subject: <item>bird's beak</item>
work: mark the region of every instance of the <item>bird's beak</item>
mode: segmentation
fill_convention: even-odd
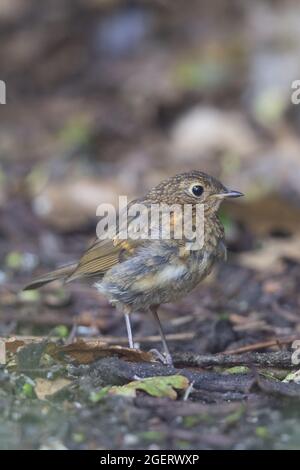
[[[235,198],[239,197],[244,196],[244,194],[238,191],[228,190],[227,191],[214,195],[219,198]]]

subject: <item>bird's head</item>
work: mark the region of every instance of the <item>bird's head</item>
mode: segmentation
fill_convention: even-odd
[[[220,182],[215,178],[200,171],[193,171],[176,175],[165,180],[151,190],[147,195],[147,199],[154,203],[177,204],[204,204],[205,209],[213,212],[217,211],[222,201],[228,198],[236,198],[244,195],[241,192],[229,190]]]

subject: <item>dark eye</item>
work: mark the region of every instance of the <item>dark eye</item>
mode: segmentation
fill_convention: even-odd
[[[194,185],[193,187],[192,185],[191,191],[194,196],[199,197],[201,196],[204,190],[204,188],[200,185]]]

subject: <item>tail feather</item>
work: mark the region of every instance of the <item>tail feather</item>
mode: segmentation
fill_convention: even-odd
[[[77,266],[77,264],[73,264],[71,265],[65,266],[49,273],[45,274],[45,275],[38,278],[32,280],[32,282],[27,285],[23,288],[24,291],[28,290],[37,289],[44,285],[49,283],[55,280],[64,280],[68,278],[70,276]]]

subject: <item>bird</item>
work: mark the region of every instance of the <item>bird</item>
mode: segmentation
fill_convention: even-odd
[[[33,280],[23,290],[36,289],[57,279],[67,282],[75,280],[91,279],[98,291],[106,297],[110,303],[123,313],[125,318],[129,347],[134,349],[134,344],[130,317],[134,312],[151,313],[157,326],[162,342],[163,352],[160,356],[165,364],[172,364],[172,358],[158,314],[159,305],[177,301],[189,293],[209,274],[217,261],[226,259],[226,247],[224,237],[224,228],[218,216],[219,205],[226,199],[244,196],[241,192],[227,189],[218,179],[196,169],[167,178],[148,191],[145,196],[131,201],[127,207],[128,212],[136,205],[144,207],[149,216],[153,207],[158,208],[158,216],[150,227],[155,231],[155,236],[149,236],[149,226],[141,228],[142,236],[135,236],[137,229],[137,215],[131,215],[126,221],[127,237],[121,236],[124,226],[119,225],[114,237],[97,238],[76,263],[65,266]],[[179,209],[190,207],[189,218],[184,219],[174,210],[169,212],[169,219],[165,218],[166,208],[174,208]],[[203,236],[191,238],[186,235],[183,220],[187,227],[194,229],[194,234]],[[203,219],[201,224],[196,225],[196,210],[202,208]],[[167,219],[170,227],[169,233],[163,229]],[[174,235],[181,224],[181,236]]]

